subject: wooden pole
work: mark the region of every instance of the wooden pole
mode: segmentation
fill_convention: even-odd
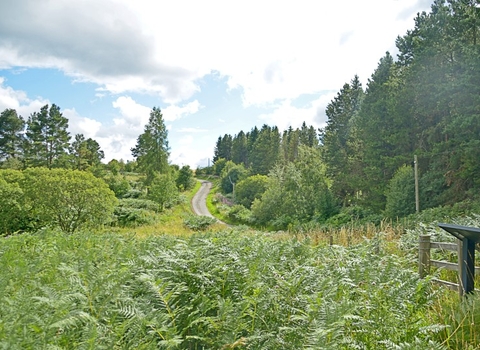
[[[420,211],[419,198],[419,192],[418,173],[418,166],[417,157],[418,156],[414,155],[414,168],[415,186],[415,197],[416,211],[417,213]]]
[[[463,255],[463,247],[461,239],[457,239],[457,245],[458,265],[458,270],[457,268],[458,276],[458,292],[460,297],[462,297],[464,293],[463,292],[462,279],[462,275]]]
[[[419,259],[418,263],[419,273],[420,278],[424,278],[429,272],[430,264],[430,235],[420,235],[419,238]]]

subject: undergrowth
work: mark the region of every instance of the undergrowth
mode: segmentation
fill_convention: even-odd
[[[440,342],[446,327],[439,317],[432,323],[432,307],[439,296],[427,280],[419,280],[409,258],[388,254],[382,249],[383,245],[371,240],[349,247],[321,245],[313,246],[309,240],[280,240],[257,234],[251,234],[230,230],[215,234],[197,234],[188,238],[176,238],[172,236],[152,236],[140,239],[132,235],[83,232],[67,236],[55,231],[46,230],[35,234],[27,234],[1,239],[0,247],[0,348],[9,349],[234,349],[447,349]]]

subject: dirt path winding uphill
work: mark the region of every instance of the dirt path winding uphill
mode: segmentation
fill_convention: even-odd
[[[206,202],[207,196],[212,186],[212,183],[208,181],[202,181],[202,183],[201,187],[195,195],[191,201],[193,210],[194,211],[196,215],[201,215],[205,216],[214,217],[213,216],[209,211],[206,205]]]

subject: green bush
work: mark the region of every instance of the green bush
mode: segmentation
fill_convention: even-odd
[[[153,211],[145,209],[119,206],[114,209],[114,220],[112,224],[115,226],[128,227],[136,227],[144,225],[153,224],[155,221],[155,214]]]
[[[347,225],[355,224],[372,223],[376,225],[380,223],[383,218],[383,216],[379,214],[375,214],[371,209],[362,207],[357,205],[342,208],[339,213],[333,216],[326,220],[325,225],[335,227],[341,227]]]
[[[415,183],[413,169],[409,166],[404,166],[399,168],[391,180],[390,180],[386,194],[386,200],[385,215],[390,218],[402,218],[410,214],[415,212]]]
[[[179,170],[177,174],[176,183],[177,188],[181,191],[183,191],[191,189],[195,186],[195,181],[193,172],[188,165],[186,165],[179,169]]]
[[[162,210],[161,206],[157,203],[153,201],[145,199],[125,198],[119,200],[118,206],[114,209],[114,221],[112,225],[124,227],[137,227],[143,225],[153,224],[156,219],[156,214]]]
[[[8,183],[0,177],[0,236],[9,234],[28,228],[28,211],[24,204],[24,194],[18,183]]]
[[[230,207],[228,212],[228,216],[232,221],[237,222],[243,223],[245,224],[252,223],[253,218],[250,210],[246,208],[242,205],[233,205],[235,206]]]
[[[235,189],[235,198],[236,202],[240,204],[249,209],[250,209],[252,204],[255,199],[260,199],[262,195],[266,190],[268,186],[268,177],[264,175],[255,175],[247,178],[238,182]]]
[[[145,196],[145,192],[141,190],[136,189],[132,189],[123,195],[122,198],[126,199],[129,198],[139,199]]]
[[[110,176],[105,179],[110,189],[114,192],[116,197],[118,198],[122,198],[132,190],[132,189],[128,180],[123,176],[119,175],[114,175],[116,176]]]
[[[71,233],[82,228],[97,227],[109,221],[117,201],[114,194],[108,187],[104,181],[93,176],[90,172],[75,170],[36,168],[31,168],[22,172],[18,171],[0,171],[1,176],[8,184],[9,190],[13,196],[11,205],[24,213],[29,213],[22,217],[21,227],[27,226],[33,230],[48,226],[59,226],[64,232]]]
[[[137,209],[143,209],[155,212],[160,212],[161,208],[159,204],[151,200],[144,199],[128,198],[124,198],[119,200],[118,205],[120,207],[130,208]]]
[[[236,164],[231,161],[227,161],[222,171],[220,178],[220,186],[223,193],[227,194],[232,193],[234,188],[234,184],[236,184],[248,176],[248,171],[241,163],[240,165]]]
[[[203,231],[207,229],[210,226],[217,222],[218,221],[214,218],[207,216],[193,216],[193,215],[184,219],[184,225],[190,229],[196,231]]]
[[[178,202],[179,198],[178,190],[174,181],[169,174],[159,174],[161,175],[156,175],[151,184],[148,188],[148,193],[147,198],[158,203],[162,209],[171,207]]]

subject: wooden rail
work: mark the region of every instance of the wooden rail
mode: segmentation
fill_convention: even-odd
[[[430,272],[430,268],[433,267],[460,272],[462,257],[462,243],[459,239],[456,243],[431,242],[431,237],[428,235],[421,235],[419,238],[419,256],[418,265],[420,278],[426,277]],[[453,263],[444,261],[434,260],[430,258],[430,253],[431,249],[437,249],[451,251],[457,251],[458,257],[458,263]],[[433,279],[433,281],[442,285],[452,290],[457,290],[462,295],[462,289],[458,283],[455,283],[438,279]],[[480,275],[480,267],[475,267],[475,275]]]

